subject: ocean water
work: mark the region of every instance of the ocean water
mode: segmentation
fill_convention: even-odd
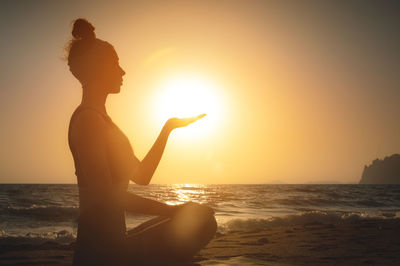
[[[218,224],[218,230],[223,233],[228,233],[232,231],[254,231],[261,230],[274,226],[307,224],[311,223],[348,221],[352,222],[364,219],[400,219],[400,185],[206,185],[188,184],[140,186],[131,184],[129,189],[132,193],[171,204],[177,204],[190,201],[207,204],[215,210]],[[25,242],[38,243],[50,240],[62,243],[69,243],[75,240],[79,212],[78,193],[77,185],[67,184],[48,185],[44,184],[0,184],[0,244]],[[127,213],[126,220],[128,230],[151,218],[150,216]]]

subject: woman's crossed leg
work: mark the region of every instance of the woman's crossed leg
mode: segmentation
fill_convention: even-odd
[[[126,238],[125,249],[127,263],[134,262],[150,263],[161,262],[188,261],[210,241],[214,236],[217,228],[217,224],[215,219],[213,210],[207,206],[194,203],[186,203],[180,208],[172,218],[158,217],[148,221],[129,231]]]

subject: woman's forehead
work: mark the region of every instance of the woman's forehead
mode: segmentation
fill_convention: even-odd
[[[119,59],[118,55],[115,50],[116,49],[112,49],[112,59],[118,61],[119,61]]]
[[[112,57],[116,59],[117,60],[119,60],[118,54],[116,52],[114,48],[112,50]]]

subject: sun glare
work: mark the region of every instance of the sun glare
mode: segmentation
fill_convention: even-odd
[[[181,118],[205,114],[205,117],[188,126],[187,128],[181,130],[183,135],[189,136],[198,135],[203,135],[208,131],[212,130],[218,125],[221,114],[221,100],[218,96],[218,93],[216,85],[205,79],[191,76],[183,76],[169,79],[164,84],[160,90],[156,105],[157,107],[157,117],[163,122],[172,117],[177,117]]]

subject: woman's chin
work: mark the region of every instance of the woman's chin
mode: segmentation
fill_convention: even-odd
[[[119,93],[121,88],[119,87],[121,86],[117,86],[113,88],[108,92],[111,94],[115,94]]]

